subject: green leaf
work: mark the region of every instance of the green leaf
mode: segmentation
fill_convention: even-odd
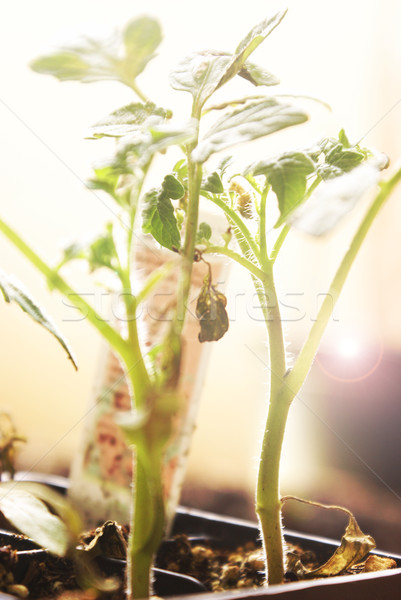
[[[188,167],[187,162],[185,158],[183,158],[176,163],[173,168],[173,171],[177,177],[180,181],[182,183],[188,179]]]
[[[233,55],[220,52],[203,52],[193,53],[183,59],[170,75],[170,84],[175,89],[188,92],[192,94],[195,106],[200,110],[211,95],[221,86],[238,74],[251,81],[256,85],[274,85],[272,76],[268,77],[266,72],[251,64],[245,65],[247,58],[257,47],[274,29],[282,20],[286,11],[282,11],[264,21],[252,29],[239,45]]]
[[[338,139],[332,137],[322,139],[319,145],[324,156],[324,165],[322,165],[322,171],[326,179],[336,176],[339,169],[342,173],[350,171],[367,159],[372,154],[369,150],[362,148],[358,145],[351,145],[343,129],[339,133]]]
[[[3,294],[4,298],[6,302],[14,302],[35,321],[47,330],[56,338],[67,354],[73,365],[77,370],[77,365],[74,358],[68,343],[62,335],[58,331],[56,327],[50,319],[44,313],[34,300],[24,288],[21,283],[10,277],[0,270],[0,290]]]
[[[196,162],[204,162],[214,153],[240,143],[258,138],[288,127],[305,122],[308,118],[307,114],[291,105],[282,103],[271,97],[260,101],[251,102],[221,117],[207,133],[192,154],[192,159]]]
[[[345,129],[341,129],[338,136],[341,143],[345,148],[349,148],[351,145],[347,136],[344,130]]]
[[[129,23],[123,31],[116,34],[108,40],[100,41],[87,38],[79,45],[68,47],[49,55],[40,57],[31,63],[31,67],[34,71],[44,74],[52,75],[62,81],[75,80],[83,83],[87,83],[104,80],[117,80],[131,87],[135,86],[135,79],[143,70],[148,62],[154,57],[154,53],[162,38],[160,27],[157,21],[148,17],[139,17]]]
[[[317,166],[317,173],[324,181],[335,178],[342,175],[344,173],[343,172],[340,168],[326,163],[322,163]]]
[[[285,153],[269,161],[261,161],[248,168],[246,172],[256,175],[265,175],[277,197],[280,211],[280,217],[275,226],[277,227],[283,224],[287,218],[303,200],[305,195],[307,182],[307,176],[314,172],[316,167],[314,162],[307,153],[299,152],[295,152],[291,153]]]
[[[90,68],[89,63],[77,53],[72,50],[58,51],[52,55],[40,57],[31,63],[31,68],[38,73],[52,75],[62,81],[76,80],[79,81],[91,81]],[[94,77],[93,72],[91,77]]]
[[[59,516],[68,529],[71,539],[76,541],[82,533],[83,527],[81,518],[79,514],[67,497],[47,486],[36,482],[21,480],[17,482],[15,481],[2,482],[1,486],[6,492],[7,488],[11,489],[16,487],[20,490],[27,492],[43,502],[50,507],[52,512]]]
[[[120,175],[114,168],[108,165],[103,167],[97,168],[94,169],[95,177],[91,178],[87,183],[88,189],[99,190],[103,190],[116,199],[118,198],[116,191]]]
[[[185,190],[182,184],[172,175],[167,175],[164,179],[162,185],[162,189],[164,193],[168,196],[168,198],[177,200],[182,198],[185,194]]]
[[[95,190],[102,190],[110,195],[121,207],[131,209],[131,193],[137,182],[138,178],[138,173],[132,174],[125,172],[129,170],[125,160],[125,156],[119,160],[116,158],[114,164],[102,166],[94,169],[95,176],[87,181],[87,188]]]
[[[153,115],[129,134],[118,138],[116,152],[103,167],[109,169],[109,172],[118,175],[130,175],[136,179],[139,172],[146,170],[150,161],[155,153],[164,151],[170,146],[190,143],[196,138],[198,123],[194,120],[184,123],[177,124],[169,121],[165,122],[161,117]],[[121,193],[117,190],[117,200],[120,204],[124,204],[123,190],[127,188],[123,186]]]
[[[31,538],[41,546],[47,549],[54,554],[61,556],[65,555],[70,545],[70,535],[67,527],[60,518],[50,512],[45,504],[28,491],[21,489],[13,483],[13,486],[8,486],[4,487],[4,484],[0,484],[0,510],[8,521],[9,521],[21,532],[25,535]]]
[[[89,242],[74,242],[66,247],[63,252],[63,256],[57,267],[57,271],[70,261],[77,260],[85,260],[88,264],[91,272],[104,267],[109,269],[115,272],[119,272],[119,264],[117,252],[113,235],[113,227],[111,223],[108,223],[105,228],[105,231],[95,237]]]
[[[191,93],[194,100],[194,105],[201,109],[204,104],[217,88],[231,60],[230,56],[223,53],[202,52],[193,53],[181,60],[176,69],[170,73],[170,84],[174,89]]]
[[[117,253],[113,236],[113,231],[112,224],[107,224],[106,231],[97,237],[90,245],[88,249],[87,258],[91,271],[104,267],[108,268],[114,271],[118,270],[118,266]]]
[[[238,74],[238,75],[247,80],[256,86],[271,86],[278,85],[280,82],[278,78],[274,75],[263,68],[259,66],[252,63],[246,62],[241,69]]]
[[[211,238],[212,234],[212,230],[209,224],[205,222],[200,222],[198,231],[196,235],[196,243],[199,244],[203,243],[205,240],[207,241]]]
[[[201,190],[213,193],[214,194],[220,194],[224,192],[224,187],[221,178],[218,173],[215,171],[209,175],[206,180],[202,181]]]
[[[143,220],[142,228],[144,232],[152,234],[156,241],[168,249],[179,248],[181,245],[181,240],[176,218],[169,194],[171,186],[173,195],[179,188],[172,184],[170,177],[176,179],[172,176],[168,176],[164,179],[161,189],[154,189],[147,193],[145,197],[145,206],[142,214]],[[175,181],[180,185],[177,179]]]
[[[152,116],[159,116],[161,122],[171,114],[168,111],[150,102],[145,104],[137,102],[129,104],[118,109],[92,126],[88,134],[87,139],[101,138],[105,136],[112,137],[121,137],[132,133],[141,130],[141,126],[145,123],[148,118]]]
[[[219,88],[221,86],[241,71],[244,66],[245,62],[250,55],[272,32],[280,23],[283,19],[287,11],[287,10],[279,12],[272,17],[266,19],[254,27],[240,43],[237,48],[233,57],[218,85]]]
[[[131,21],[125,28],[123,32],[123,38],[125,49],[124,70],[128,78],[134,80],[143,71],[147,64],[155,55],[155,51],[162,40],[162,34],[159,22],[149,16],[142,16]]]
[[[116,164],[121,169],[125,169],[125,172],[131,172],[130,166],[130,156],[133,160],[133,164],[140,167],[145,166],[156,152],[164,152],[170,145],[184,145],[196,139],[198,125],[196,121],[192,120],[185,124],[166,123],[159,121],[157,117],[153,117],[145,122],[141,130],[136,133],[125,136],[119,140],[117,148]]]
[[[171,145],[181,145],[190,143],[196,139],[198,128],[198,123],[194,118],[186,123],[176,123],[172,122],[156,123],[150,125],[149,130],[152,137],[151,143],[148,148],[148,152],[154,154],[154,153],[163,151]]]
[[[345,172],[352,170],[366,158],[366,154],[361,151],[356,149],[346,148],[340,143],[337,143],[326,155],[326,162],[330,165],[339,169]]]
[[[57,266],[55,270],[58,271],[66,264],[71,261],[81,259],[87,259],[87,253],[86,249],[82,243],[78,242],[73,242],[67,246],[63,250],[63,254],[62,258]]]
[[[68,47],[49,55],[40,57],[32,62],[30,66],[36,72],[51,75],[62,81],[78,81],[82,83],[90,83],[103,80],[120,80],[119,66],[121,62],[117,57],[118,55],[119,40],[116,38],[102,43],[92,39],[86,38],[82,45],[76,46]]]

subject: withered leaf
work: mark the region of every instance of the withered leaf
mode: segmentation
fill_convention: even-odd
[[[199,320],[201,329],[198,338],[200,342],[213,341],[219,340],[227,331],[229,326],[229,322],[226,308],[227,300],[224,294],[218,291],[211,283],[211,275],[210,270],[204,279],[203,286],[197,301],[196,310],[196,315]]]
[[[374,549],[376,544],[372,537],[363,533],[353,515],[349,512],[349,522],[341,540],[341,544],[327,562],[320,567],[311,571],[305,571],[305,577],[316,577],[333,576],[341,574],[352,566],[362,561],[370,551]]]
[[[363,561],[370,551],[374,549],[376,545],[374,539],[370,536],[363,533],[360,528],[353,514],[347,509],[343,507],[334,505],[327,505],[293,496],[288,495],[281,498],[281,502],[283,503],[289,500],[294,500],[308,505],[330,510],[340,511],[348,515],[349,520],[340,544],[328,561],[318,568],[310,570],[304,567],[298,557],[289,553],[288,560],[291,569],[295,571],[299,577],[303,578],[326,577],[339,575],[358,563]]]
[[[374,554],[369,556],[365,562],[363,572],[376,572],[382,570],[397,568],[397,562],[393,559],[389,557],[374,555]]]

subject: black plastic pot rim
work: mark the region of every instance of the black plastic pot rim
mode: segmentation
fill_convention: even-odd
[[[336,587],[338,590],[338,594],[337,598],[342,600],[349,599],[340,590],[345,586],[351,589],[362,584],[364,581],[364,586],[372,580],[392,578],[393,592],[401,589],[401,568],[384,571],[352,575],[338,576],[331,578],[309,580],[305,580],[277,585],[267,586],[258,588],[227,591],[221,592],[210,592],[199,594],[193,594],[189,596],[179,596],[180,600],[192,599],[215,600],[224,600],[244,598],[260,598],[272,596],[277,597],[281,600],[292,597],[297,592],[304,590],[314,594],[307,597],[313,600],[317,599],[324,600],[327,595],[328,588]],[[388,596],[382,597],[377,596],[377,600],[384,600]],[[349,598],[356,598],[354,595]],[[396,600],[395,596],[391,597]]]

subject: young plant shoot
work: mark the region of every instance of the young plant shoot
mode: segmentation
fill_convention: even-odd
[[[261,456],[256,496],[256,507],[266,552],[269,584],[283,582],[285,559],[281,529],[281,499],[279,489],[280,453],[290,404],[306,379],[333,306],[326,300],[292,369],[288,368],[274,273],[274,263],[291,229],[296,226],[317,236],[332,228],[368,188],[378,187],[378,192],[340,265],[330,289],[331,298],[337,298],[373,219],[401,177],[399,170],[387,180],[379,182],[383,161],[368,150],[350,143],[343,131],[337,139],[328,138],[303,151],[293,149],[232,171],[230,160],[220,156],[219,168],[209,166],[211,157],[235,146],[305,122],[309,116],[292,98],[268,93],[269,88],[279,83],[275,76],[249,60],[252,53],[272,33],[286,15],[284,10],[254,27],[232,53],[216,51],[197,52],[185,57],[170,74],[170,86],[193,96],[191,112],[185,117],[159,105],[158,99],[149,99],[139,86],[138,79],[163,39],[158,21],[147,16],[134,19],[106,45],[89,39],[80,45],[37,59],[32,66],[35,71],[57,77],[61,81],[73,80],[85,83],[112,79],[132,89],[133,100],[91,127],[90,138],[115,137],[115,155],[96,169],[88,187],[108,193],[118,215],[92,243],[70,245],[57,268],[50,267],[1,219],[0,229],[44,276],[51,287],[70,299],[84,313],[122,361],[132,393],[132,411],[120,424],[135,452],[131,526],[127,563],[128,598],[144,598],[150,594],[151,564],[165,531],[165,518],[162,473],[163,456],[180,403],[178,388],[183,327],[194,260],[206,261],[209,254],[222,255],[240,264],[250,273],[261,304],[268,338],[270,375],[269,410]],[[136,316],[156,281],[169,273],[168,266],[151,275],[139,292],[133,280],[133,260],[139,227],[174,255],[180,254],[180,268],[176,292],[177,301],[166,336],[151,362],[141,346]],[[65,280],[62,274],[64,265],[72,260],[86,261],[91,272],[101,269],[111,271],[124,303],[127,329],[123,333],[102,318]],[[205,278],[196,309],[200,324],[199,342],[217,341],[229,329],[225,297],[215,286],[212,269],[207,263]],[[208,223],[199,223],[200,199],[221,209],[227,220],[227,230],[219,243],[212,242],[212,229]],[[174,162],[161,181],[150,180],[151,167],[156,154],[167,152],[171,146],[179,149],[183,159]],[[258,94],[230,101],[229,82],[237,75],[258,88]],[[211,102],[214,93],[227,84],[228,100],[214,107]],[[277,218],[273,224],[269,216],[278,204]]]

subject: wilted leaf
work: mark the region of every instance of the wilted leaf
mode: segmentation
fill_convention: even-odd
[[[108,520],[102,525],[97,527],[92,538],[89,543],[83,545],[83,551],[89,556],[93,558],[101,555],[119,559],[126,559],[127,553],[127,543],[124,537],[122,526],[115,521]]]
[[[77,365],[74,358],[68,343],[62,335],[58,331],[54,324],[44,313],[27,291],[23,287],[21,283],[10,277],[0,270],[0,290],[3,294],[4,298],[7,302],[14,302],[35,321],[50,332],[56,338],[67,354],[73,365],[77,370]]]
[[[389,557],[381,556],[372,554],[365,560],[363,572],[374,572],[396,568],[397,568],[397,561]]]
[[[369,535],[364,534],[361,530],[353,514],[347,509],[340,506],[328,505],[292,496],[284,496],[281,500],[282,503],[292,500],[320,508],[332,511],[339,511],[345,513],[348,517],[348,523],[344,533],[341,539],[341,544],[335,551],[328,561],[321,566],[312,570],[305,568],[296,556],[291,557],[293,563],[292,567],[302,577],[326,577],[339,575],[354,565],[362,561],[370,551],[374,549],[376,544],[373,538]]]
[[[6,412],[0,412],[0,480],[2,473],[9,473],[12,480],[15,473],[15,458],[17,445],[22,442],[26,442],[26,439],[18,434],[11,417]]]
[[[280,217],[275,226],[279,227],[303,200],[305,195],[307,182],[307,176],[314,172],[316,168],[315,164],[308,154],[301,152],[296,152],[292,153],[285,153],[269,161],[261,161],[247,168],[246,172],[255,175],[265,175],[277,197],[280,211]]]
[[[217,341],[227,332],[229,325],[228,317],[225,306],[227,302],[226,297],[211,284],[211,273],[209,271],[204,280],[203,286],[197,301],[196,310],[196,315],[199,320],[201,329],[198,337],[200,342],[213,341]]]
[[[308,118],[307,114],[291,105],[282,103],[272,98],[268,98],[260,101],[252,102],[221,117],[205,135],[203,139],[192,153],[192,157],[195,162],[204,162],[214,153],[239,143],[248,141],[265,136],[282,129],[305,122]]]
[[[70,535],[68,529],[61,519],[55,515],[51,513],[45,504],[31,493],[18,487],[15,483],[11,485],[0,483],[0,510],[8,521],[9,521],[22,533],[36,541],[39,545],[60,556],[65,555],[70,543]]]
[[[370,551],[374,549],[376,545],[374,539],[370,536],[363,533],[360,528],[354,516],[350,513],[349,521],[344,534],[341,540],[341,545],[324,565],[316,569],[304,572],[306,577],[319,577],[340,575],[352,566],[362,561]]]

